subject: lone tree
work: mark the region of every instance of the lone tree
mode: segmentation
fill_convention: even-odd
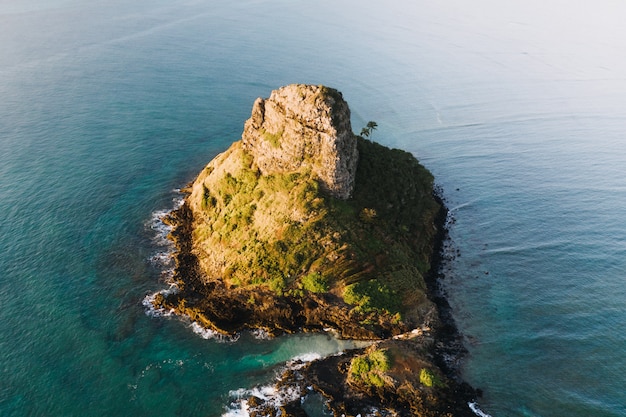
[[[362,128],[360,135],[365,137],[370,138],[373,132],[374,129],[375,131],[377,127],[377,123],[373,121],[369,121],[366,126],[367,127]]]

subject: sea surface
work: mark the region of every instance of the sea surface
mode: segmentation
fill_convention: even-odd
[[[192,180],[205,164],[239,138],[254,99],[290,82],[324,84],[340,89],[351,107],[353,128],[357,133],[371,119],[378,123],[373,140],[412,152],[435,176],[450,210],[450,242],[443,283],[469,352],[463,364],[463,378],[485,393],[478,403],[483,414],[498,417],[626,417],[626,57],[626,7],[619,1],[495,0],[456,1],[152,0],[0,0],[0,416],[201,416],[246,415],[243,399],[249,392],[277,397],[270,387],[278,371],[296,362],[338,352],[349,346],[324,334],[267,339],[261,334],[243,334],[231,341],[198,330],[190,322],[148,310],[143,299],[167,287],[170,248],[161,216],[181,202],[178,190]]]

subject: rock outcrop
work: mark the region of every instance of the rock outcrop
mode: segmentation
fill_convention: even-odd
[[[270,333],[332,327],[347,338],[377,338],[400,333],[433,317],[434,305],[427,299],[424,277],[430,267],[436,232],[435,220],[441,207],[433,197],[433,177],[411,154],[398,150],[393,150],[354,135],[351,130],[349,109],[340,92],[327,87],[295,84],[273,91],[268,99],[257,99],[240,140],[210,162],[193,182],[183,207],[174,215],[179,226],[174,236],[180,247],[178,276],[183,291],[164,302],[219,332],[232,333],[247,328],[264,328]]]
[[[433,193],[433,176],[409,153],[377,144],[352,134],[349,109],[340,92],[323,86],[291,85],[273,91],[268,99],[256,99],[250,119],[246,121],[242,138],[208,164],[191,185],[183,205],[168,217],[174,229],[170,236],[178,249],[174,276],[178,289],[154,297],[154,306],[186,316],[198,324],[223,334],[233,334],[246,329],[262,329],[271,335],[333,328],[340,337],[365,340],[387,339],[377,345],[380,352],[358,351],[316,362],[296,374],[283,376],[281,384],[298,386],[304,396],[312,389],[322,395],[335,415],[358,415],[374,408],[387,416],[470,416],[466,403],[474,391],[457,383],[440,358],[451,357],[441,346],[449,345],[439,331],[431,336],[411,329],[454,328],[440,321],[441,306],[427,296],[435,294],[431,280],[442,235],[445,210]],[[306,414],[299,398],[280,410],[251,397],[250,415],[302,416]],[[385,354],[385,366],[375,365],[371,360]]]
[[[318,178],[323,188],[334,196],[343,199],[349,198],[353,192],[358,156],[356,138],[351,129],[350,111],[340,92],[328,87],[298,84],[293,84],[273,91],[268,99],[258,98],[254,103],[251,117],[246,121],[242,138],[244,149],[251,154],[263,174],[282,173],[308,169]]]

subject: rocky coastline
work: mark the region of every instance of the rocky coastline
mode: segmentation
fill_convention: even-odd
[[[339,338],[373,341],[372,345],[308,363],[281,374],[276,388],[300,391],[298,397],[276,409],[275,404],[253,396],[246,401],[249,416],[306,416],[306,397],[319,394],[333,416],[382,415],[411,416],[475,416],[468,406],[479,393],[459,379],[457,364],[465,350],[440,285],[439,266],[442,259],[447,211],[443,202],[433,190],[432,177],[410,154],[378,145],[351,133],[349,110],[340,93],[322,86],[292,85],[273,92],[269,99],[258,99],[245,126],[242,140],[214,159],[184,192],[188,194],[183,205],[165,219],[174,228],[170,236],[176,247],[174,280],[179,291],[155,296],[153,305],[186,316],[203,327],[224,334],[260,329],[272,336],[284,333],[334,331]]]
[[[440,264],[445,259],[444,244],[448,237],[446,225],[447,209],[439,195],[433,195],[442,204],[436,219],[437,233],[434,242],[431,269],[425,278],[428,286],[428,296],[437,306],[438,320],[429,328],[400,333],[396,328],[396,335],[364,333],[355,324],[343,329],[337,323],[338,334],[346,338],[369,340],[378,340],[374,345],[380,349],[393,349],[406,357],[428,361],[441,370],[447,379],[446,386],[427,391],[414,388],[414,381],[405,384],[404,390],[354,385],[347,380],[351,360],[365,352],[367,348],[356,349],[305,364],[298,370],[288,370],[283,373],[276,384],[277,390],[297,388],[300,392],[298,398],[277,408],[273,404],[256,397],[247,398],[249,416],[255,417],[266,416],[307,417],[302,399],[314,393],[321,394],[329,411],[335,416],[384,415],[435,417],[439,416],[472,417],[476,415],[467,405],[480,397],[480,392],[461,380],[459,374],[459,366],[465,351],[460,333],[453,319],[450,306],[440,287]],[[175,255],[176,266],[174,280],[180,290],[169,300],[159,295],[154,303],[161,308],[173,308],[177,314],[186,316],[210,328],[214,326],[192,308],[180,308],[179,299],[189,299],[193,305],[193,298],[209,299],[217,311],[227,315],[223,317],[224,328],[241,330],[261,328],[267,320],[259,320],[256,327],[249,313],[241,314],[240,307],[245,297],[233,293],[224,288],[213,288],[213,292],[208,292],[203,282],[197,258],[192,251],[193,216],[188,206],[184,204],[179,208],[171,212],[164,220],[174,228],[170,236],[176,248]],[[293,333],[304,331],[324,331],[320,326],[304,327],[292,321],[288,324],[271,329],[270,334]],[[301,306],[293,302],[289,307],[298,310]]]
[[[277,409],[259,398],[248,398],[249,414],[254,417],[268,416],[308,417],[304,405],[307,396],[320,394],[325,402],[327,411],[334,416],[376,416],[473,417],[477,415],[468,404],[475,406],[481,392],[460,379],[460,365],[466,350],[463,345],[462,338],[451,313],[451,308],[440,286],[441,275],[440,266],[446,257],[444,244],[448,238],[446,224],[448,211],[442,199],[435,192],[434,197],[442,204],[436,221],[438,232],[434,244],[431,270],[426,278],[429,290],[429,297],[437,306],[439,319],[433,327],[425,330],[417,329],[409,333],[376,342],[375,349],[393,349],[396,355],[401,355],[411,361],[429,360],[442,371],[447,379],[446,385],[432,390],[419,389],[413,375],[401,375],[399,383],[393,388],[385,387],[359,386],[350,382],[348,376],[351,361],[371,348],[356,349],[311,362],[296,370],[289,369],[280,376],[277,388],[300,389],[299,397]]]

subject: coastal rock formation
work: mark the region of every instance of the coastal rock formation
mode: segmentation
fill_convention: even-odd
[[[477,417],[467,405],[474,400],[475,392],[468,384],[458,382],[445,376],[433,361],[430,354],[434,340],[428,335],[421,334],[402,340],[390,339],[375,343],[369,347],[350,351],[340,355],[335,355],[307,364],[298,364],[281,375],[276,386],[277,391],[294,400],[284,403],[279,411],[270,401],[254,397],[248,399],[248,412],[250,416],[293,417],[306,416],[307,403],[316,396],[321,396],[330,415],[339,416],[454,417]],[[297,391],[299,395],[288,395]]]
[[[202,326],[222,334],[232,334],[248,329],[263,329],[268,335],[333,329],[340,337],[365,340],[387,340],[393,338],[393,342],[379,344],[381,350],[390,354],[386,367],[370,369],[369,357],[380,357],[381,353],[355,351],[345,357],[310,365],[302,381],[318,381],[311,384],[341,413],[357,413],[349,401],[366,397],[368,404],[383,404],[396,415],[461,415],[471,389],[463,389],[463,395],[453,396],[459,386],[450,372],[437,365],[442,338],[433,333],[437,343],[410,343],[406,338],[415,329],[442,328],[441,311],[432,296],[432,268],[438,252],[445,210],[433,193],[433,177],[410,153],[382,146],[351,133],[349,109],[340,92],[323,86],[291,85],[273,91],[268,99],[257,99],[240,141],[212,160],[195,179],[182,206],[171,214],[169,220],[174,227],[171,237],[177,247],[175,276],[178,291],[155,295],[154,306],[184,315]],[[323,379],[351,386],[350,398],[339,395]],[[427,370],[431,384],[413,376],[413,364]],[[282,415],[303,415],[296,403],[293,413],[284,411]],[[354,372],[360,362],[369,371]],[[273,415],[261,410],[259,415]]]
[[[323,188],[335,197],[345,199],[350,197],[353,190],[358,157],[356,138],[351,128],[349,107],[338,91],[322,86],[294,84],[273,91],[268,99],[258,98],[254,103],[251,117],[246,121],[242,138],[244,149],[252,155],[262,174],[293,172],[303,169],[310,169],[319,180]]]

